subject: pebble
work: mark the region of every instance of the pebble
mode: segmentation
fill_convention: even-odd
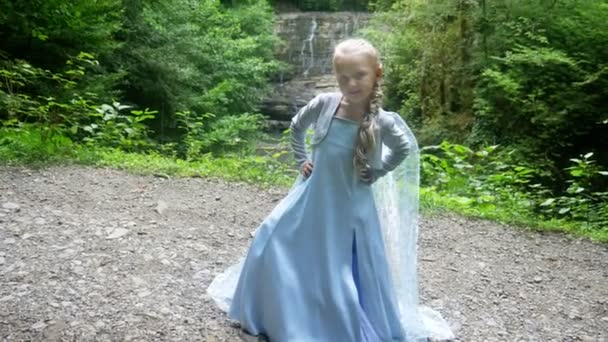
[[[105,238],[108,239],[117,239],[126,235],[130,232],[130,230],[123,228],[116,228]]]
[[[148,296],[152,294],[152,292],[148,290],[142,290],[144,291],[140,291],[137,293],[138,297],[143,298]]]
[[[575,311],[571,311],[568,315],[568,318],[572,320],[578,320],[582,319],[582,318],[579,313]]]
[[[31,328],[34,330],[40,330],[44,329],[47,325],[47,324],[41,321],[32,325]]]
[[[14,297],[12,295],[8,295],[0,298],[0,302],[4,302],[12,300]]]
[[[139,277],[135,276],[133,276],[132,279],[133,283],[137,286],[139,287],[146,284],[146,281]]]
[[[98,180],[95,192],[81,202],[58,191],[57,184],[90,189],[90,184],[57,180],[54,188],[47,189],[45,180],[38,192],[24,193],[25,187],[15,183],[16,195],[8,198],[4,188],[0,189],[0,210],[7,218],[0,217],[0,226],[8,226],[0,231],[0,281],[0,315],[0,327],[12,327],[6,335],[11,340],[41,339],[54,325],[53,320],[63,316],[68,326],[61,337],[67,340],[109,340],[115,329],[123,340],[192,340],[204,333],[203,339],[236,340],[235,333],[204,291],[207,284],[247,250],[247,236],[263,215],[260,208],[271,209],[271,201],[279,195],[232,188],[232,184],[205,182],[206,189],[192,189],[192,194],[180,188],[190,180],[180,180],[173,189],[159,185],[144,201],[124,203],[126,198],[113,194],[131,183],[123,183],[120,172],[92,169],[69,168],[73,179]],[[538,249],[525,236],[540,236],[536,233],[460,218],[455,225],[444,219],[424,217],[421,241],[425,257],[420,286],[425,296],[424,304],[438,310],[451,326],[459,341],[566,341],[601,341],[608,318],[605,312],[588,310],[608,305],[602,281],[606,253],[592,243],[580,242],[585,248],[572,248],[569,240],[557,240],[554,235],[542,235]],[[157,207],[161,214],[170,206],[154,197],[180,198],[175,217],[159,216],[153,210]],[[252,205],[229,210],[220,206],[235,199]],[[202,197],[205,205],[187,205],[193,196]],[[16,202],[19,213],[4,207],[9,198]],[[143,229],[156,239],[140,239],[135,233]],[[42,197],[53,199],[53,205],[42,211]],[[66,173],[48,172],[48,179],[59,179]],[[110,204],[100,200],[105,197],[118,199]],[[153,309],[159,313],[139,314]],[[172,266],[186,265],[181,271]],[[558,266],[553,255],[560,255]],[[154,337],[161,330],[165,335]]]
[[[16,210],[20,209],[20,208],[19,204],[11,202],[7,202],[2,205],[2,206],[4,209],[11,210]]]
[[[490,318],[488,318],[485,322],[487,326],[494,327],[498,326],[497,325],[496,321],[494,319]]]
[[[165,201],[159,200],[157,201],[157,205],[155,209],[155,210],[158,214],[163,215],[168,208],[168,206]]]

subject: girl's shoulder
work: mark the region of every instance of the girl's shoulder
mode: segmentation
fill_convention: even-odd
[[[310,108],[315,108],[319,110],[326,108],[331,105],[339,103],[341,98],[341,94],[336,92],[324,92],[318,94],[312,99],[308,102],[307,106]]]
[[[331,102],[339,102],[341,98],[341,93],[337,92],[324,92],[317,94],[313,100],[314,101],[318,101],[322,103]]]
[[[396,124],[400,126],[405,124],[404,120],[403,119],[398,113],[394,112],[386,111],[382,109],[380,109],[377,116],[376,120],[379,126],[383,128],[390,127]]]

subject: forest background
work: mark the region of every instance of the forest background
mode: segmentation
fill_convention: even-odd
[[[273,30],[279,6],[305,11],[368,11],[374,13],[370,25],[360,33],[379,46],[387,72],[385,82],[386,108],[400,113],[414,130],[422,150],[421,204],[427,211],[448,210],[540,229],[564,231],[608,242],[608,1],[604,0],[328,0],[324,1],[202,0],[76,0],[70,1],[48,0],[14,1],[0,0],[0,159],[4,164],[43,166],[53,163],[74,163],[121,168],[160,175],[215,176],[267,185],[289,186],[295,173],[284,138],[274,139],[266,133],[261,104],[280,74],[290,71],[274,54],[282,43]],[[263,149],[270,141],[273,149]]]

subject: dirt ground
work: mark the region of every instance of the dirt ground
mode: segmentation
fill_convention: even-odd
[[[286,193],[286,189],[261,190],[253,186],[211,179],[138,176],[115,170],[65,166],[38,170],[0,166],[0,341],[239,341],[237,329],[214,304],[205,291],[211,280],[246,252],[254,229]],[[419,245],[419,263],[421,302],[441,312],[453,328],[458,341],[608,341],[608,246],[558,234],[545,234],[485,221],[466,219],[451,214],[422,218]]]

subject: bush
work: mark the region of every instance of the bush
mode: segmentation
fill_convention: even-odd
[[[584,226],[593,231],[603,231],[608,225],[608,192],[592,190],[600,183],[605,181],[608,172],[601,169],[592,159],[593,153],[589,153],[578,158],[571,159],[572,164],[564,170],[570,175],[565,181],[569,186],[564,193],[553,191],[543,184],[551,176],[545,170],[533,164],[521,164],[515,151],[502,148],[498,146],[490,146],[475,151],[465,146],[445,142],[433,148],[425,148],[421,157],[423,186],[450,199],[455,204],[485,212],[504,211],[515,217],[529,217],[544,220],[575,222]]]

